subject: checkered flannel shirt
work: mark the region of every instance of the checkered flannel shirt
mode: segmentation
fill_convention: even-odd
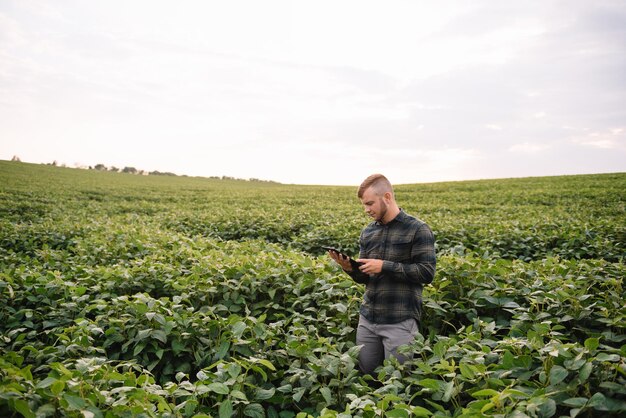
[[[360,238],[360,258],[379,259],[384,260],[381,273],[371,276],[358,271],[347,272],[355,281],[367,285],[360,311],[363,316],[371,322],[385,324],[397,323],[413,317],[419,322],[421,318],[423,285],[431,283],[435,275],[436,261],[433,233],[427,224],[401,210],[397,217],[387,224],[373,222],[363,229]]]

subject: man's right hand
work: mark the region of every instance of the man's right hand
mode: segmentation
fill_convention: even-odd
[[[343,270],[347,272],[351,272],[352,271],[352,267],[348,257],[342,257],[342,255],[334,251],[330,250],[329,249],[328,253],[331,258],[341,266]]]

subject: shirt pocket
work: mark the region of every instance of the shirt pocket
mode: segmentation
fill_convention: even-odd
[[[399,236],[389,241],[388,253],[389,259],[396,262],[409,262],[411,259],[411,254],[413,243],[413,236]]]

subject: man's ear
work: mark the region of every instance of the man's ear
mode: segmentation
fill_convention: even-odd
[[[389,192],[385,192],[384,197],[383,195],[384,199],[388,202],[391,202],[392,198],[392,194]]]

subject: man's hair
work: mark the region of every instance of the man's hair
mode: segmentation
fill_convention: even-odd
[[[372,187],[375,192],[377,196],[383,196],[387,192],[391,192],[393,197],[393,190],[392,186],[390,182],[384,175],[380,174],[372,174],[363,181],[358,190],[358,198],[362,198],[364,193],[368,188]]]

